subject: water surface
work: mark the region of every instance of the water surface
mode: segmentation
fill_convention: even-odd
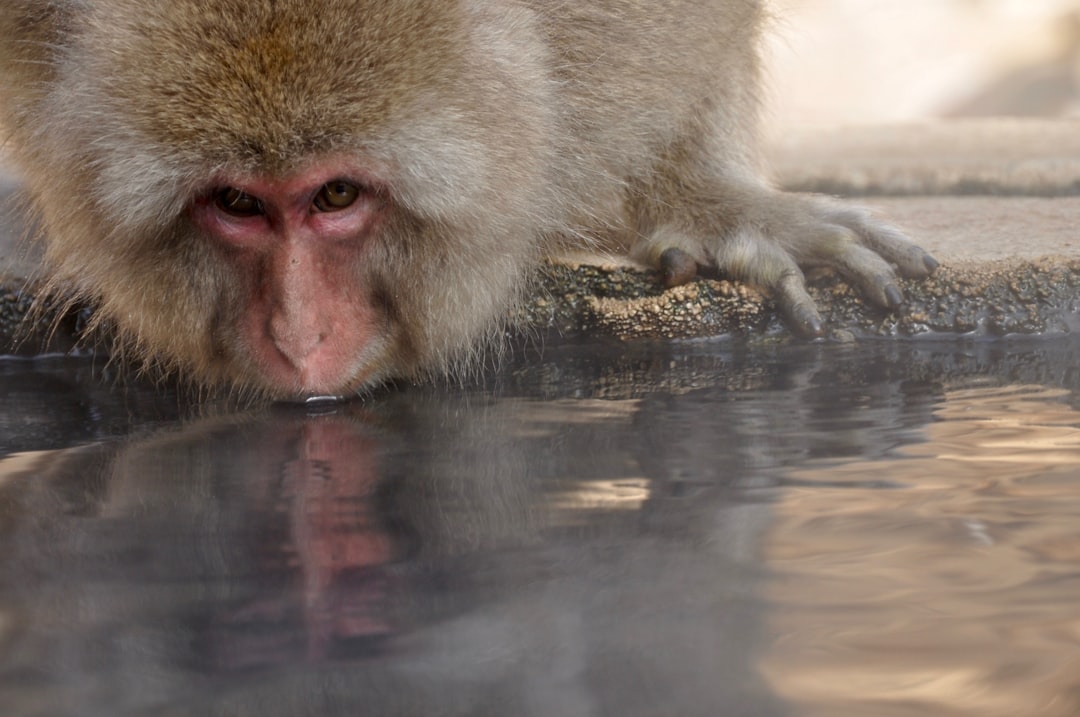
[[[0,714],[41,716],[242,715],[773,716],[1080,715],[1080,339],[1023,343],[930,341],[745,347],[719,342],[628,345],[563,344],[522,352],[475,386],[394,388],[369,399],[314,412],[279,406],[240,410],[191,403],[163,387],[118,386],[89,360],[0,361],[0,692]]]

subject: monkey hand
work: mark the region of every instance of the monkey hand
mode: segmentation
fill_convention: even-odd
[[[870,216],[865,210],[839,204],[823,198],[761,190],[743,201],[713,208],[696,216],[709,216],[725,230],[715,233],[683,227],[661,227],[634,253],[659,269],[667,287],[689,282],[702,266],[713,267],[732,278],[758,285],[770,292],[786,324],[798,335],[817,338],[825,333],[824,323],[806,288],[805,270],[824,268],[834,270],[860,291],[869,302],[890,310],[899,310],[904,300],[897,278],[927,278],[939,263],[897,229]]]

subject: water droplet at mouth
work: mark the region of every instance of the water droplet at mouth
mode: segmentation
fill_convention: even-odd
[[[337,414],[345,402],[344,396],[330,395],[312,395],[303,399],[302,404],[305,414],[309,417],[332,415]]]
[[[301,412],[310,417],[336,414],[347,405],[348,397],[339,395],[319,394],[304,397],[298,396],[292,398],[275,400],[272,404],[274,409],[286,412]]]
[[[310,407],[331,406],[348,402],[348,397],[341,395],[319,394],[314,395],[302,396],[298,395],[294,397],[286,398],[279,398],[272,401],[273,405],[286,406],[299,406]]]
[[[342,403],[344,400],[343,396],[333,395],[314,395],[306,397],[303,401],[304,405],[310,407],[320,407],[332,404]]]

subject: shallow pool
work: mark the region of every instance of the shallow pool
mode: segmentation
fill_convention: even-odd
[[[191,403],[163,387],[118,386],[91,360],[0,361],[0,715],[11,716],[257,715],[734,716],[1080,715],[1080,338],[1030,342],[901,341],[745,347],[731,343],[554,344],[515,352],[500,371],[466,387],[396,387],[367,400],[313,411],[282,406],[240,411]]]

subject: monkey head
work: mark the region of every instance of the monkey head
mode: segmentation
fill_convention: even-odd
[[[487,17],[460,2],[344,0],[331,14],[304,2],[171,0],[168,4],[120,0],[69,6],[51,27],[64,29],[53,54],[47,94],[36,99],[44,109],[35,127],[23,127],[28,181],[48,237],[47,254],[55,285],[94,301],[121,338],[118,350],[193,377],[202,384],[225,384],[279,398],[350,394],[387,378],[471,363],[520,291],[526,268],[538,252],[534,238],[553,215],[550,99],[543,83],[521,80],[541,73],[544,50],[526,24]]]

